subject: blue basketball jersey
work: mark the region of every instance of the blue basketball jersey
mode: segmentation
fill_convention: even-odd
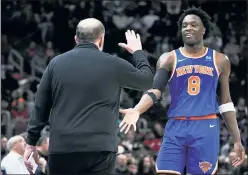
[[[184,116],[188,117],[193,116],[205,116],[211,114],[215,114],[219,112],[218,108],[218,104],[216,96],[216,92],[218,83],[218,72],[217,68],[215,64],[215,51],[207,47],[204,55],[198,58],[194,58],[186,56],[182,53],[181,48],[178,49],[173,51],[175,55],[174,70],[173,68],[172,76],[168,84],[171,98],[171,102],[170,107],[168,113],[168,117],[175,117]]]

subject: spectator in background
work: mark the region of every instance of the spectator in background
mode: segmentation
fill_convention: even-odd
[[[5,65],[6,64],[8,59],[7,58],[9,54],[9,52],[11,48],[11,46],[8,39],[7,35],[2,34],[1,37],[1,54],[3,57],[5,61]]]
[[[26,53],[29,59],[30,59],[36,55],[37,53],[36,43],[33,41],[31,42],[30,42],[29,46],[26,50]]]
[[[135,132],[132,130],[130,130],[127,134],[122,143],[122,145],[126,147],[128,150],[128,151],[132,151],[134,146],[135,136]]]
[[[120,101],[120,106],[123,108],[129,107],[128,108],[133,106],[134,102],[133,104],[133,99],[128,96],[130,95],[126,92],[125,91],[124,89],[121,90]]]
[[[127,162],[128,162],[127,157],[125,154],[119,154],[116,159],[116,174],[119,175],[128,175]]]
[[[13,133],[14,135],[18,135],[25,132],[27,127],[27,118],[26,120],[21,118],[18,118],[13,121],[14,126],[13,129]]]
[[[30,89],[30,80],[28,79],[22,79],[19,81],[18,82],[19,87],[13,91],[11,95],[13,99],[23,98],[24,101],[28,100],[26,99],[34,100],[34,94]],[[32,79],[31,77],[30,79]]]
[[[55,52],[53,48],[53,43],[50,41],[48,41],[46,47],[46,52],[45,50],[46,54],[47,58],[48,56],[48,60],[52,59],[55,55]]]
[[[49,140],[49,135],[47,134],[46,134],[42,135],[42,136],[37,143],[37,149],[39,156],[43,158],[47,161],[48,160],[48,156]]]
[[[39,156],[39,161],[40,165],[36,171],[36,175],[44,175],[48,174],[48,168],[47,164],[48,158],[49,139],[49,135],[47,134],[46,134],[42,135],[42,136],[37,143],[37,149]]]
[[[233,58],[234,60],[236,57],[240,52],[240,50],[241,50],[239,45],[237,44],[236,39],[236,38],[232,36],[232,37],[229,38],[229,42],[225,45],[223,51],[230,59],[231,62]]]
[[[159,20],[159,16],[156,15],[153,10],[150,9],[148,14],[144,16],[143,16],[141,20],[144,25],[145,28],[148,29],[153,25],[155,21]]]
[[[136,175],[138,172],[138,161],[133,157],[128,161],[127,165],[128,171],[128,175]]]
[[[52,24],[51,20],[53,16],[53,12],[52,11],[48,12],[47,13],[43,7],[41,9],[41,15],[38,15],[37,18],[38,26],[41,32],[41,39],[44,44],[47,40],[48,39],[50,39],[52,35],[53,31],[53,22]]]
[[[217,51],[221,51],[221,50],[223,43],[222,37],[217,35],[218,34],[213,34],[213,35],[209,37],[204,41],[207,46],[211,48],[216,50]]]
[[[18,98],[17,100],[12,102],[12,105],[13,107],[11,111],[11,114],[13,118],[18,119],[16,118],[28,119],[28,110],[24,102],[24,99],[22,98]]]
[[[26,143],[23,137],[17,135],[10,138],[7,143],[7,148],[10,152],[5,156],[1,162],[1,168],[5,170],[7,174],[30,174],[30,173],[27,169],[24,163],[23,154],[24,156],[25,147]]]
[[[152,151],[157,152],[159,151],[161,144],[161,139],[156,138],[154,132],[151,131],[149,132],[145,135],[144,145],[145,145],[151,149]]]
[[[153,131],[155,135],[156,138],[161,139],[162,139],[162,138],[164,134],[164,129],[161,124],[162,123],[156,122],[153,127]]]
[[[153,157],[149,155],[146,156],[140,161],[138,169],[138,174],[136,175],[154,175],[156,174],[155,167],[155,163]]]
[[[26,142],[27,138],[27,132],[24,132],[20,134],[19,135],[24,138],[25,142]]]
[[[247,146],[248,140],[248,133],[247,135],[248,129],[247,130],[248,124],[248,110],[246,105],[245,107],[245,99],[241,97],[238,100],[236,108],[237,116],[238,123],[241,128],[240,130],[241,130],[240,132],[242,133],[241,138],[245,146],[246,144]],[[242,127],[243,126],[245,127]]]
[[[178,15],[181,11],[182,1],[180,0],[167,0],[165,4],[166,4],[167,12],[172,15]]]
[[[132,17],[128,17],[125,13],[125,10],[122,8],[120,7],[117,9],[116,10],[115,14],[114,14],[112,19],[114,24],[115,24],[118,29],[122,30],[126,30],[126,29],[130,24],[132,20]]]
[[[238,116],[243,118],[247,117],[248,113],[248,109],[246,105],[245,107],[245,99],[241,97],[238,99],[238,100],[236,108],[236,110],[238,114]]]
[[[1,138],[1,158],[3,158],[7,152],[7,141],[8,141],[7,137],[3,136]]]

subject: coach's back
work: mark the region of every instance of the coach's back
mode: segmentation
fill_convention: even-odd
[[[119,106],[120,92],[122,87],[140,90],[146,90],[151,88],[153,79],[152,71],[147,58],[143,52],[140,36],[133,31],[128,30],[125,34],[127,43],[119,43],[119,46],[124,48],[133,55],[133,65],[122,59],[103,52],[105,29],[103,25],[99,20],[92,18],[81,20],[77,26],[75,38],[76,46],[71,50],[52,59],[44,72],[37,91],[34,108],[27,127],[27,144],[25,149],[24,160],[29,171],[32,171],[28,160],[32,151],[35,159],[37,156],[36,144],[40,137],[40,133],[46,124],[50,123],[50,137],[48,161],[48,166],[49,174],[115,174],[115,160],[117,148],[117,119],[119,115]]]
[[[62,152],[99,151],[105,150],[110,151],[116,151],[117,129],[117,120],[119,113],[119,100],[121,87],[128,87],[134,89],[145,90],[151,87],[152,81],[152,72],[147,60],[142,51],[137,51],[133,54],[135,63],[137,68],[133,67],[130,63],[122,59],[100,51],[97,46],[86,41],[84,44],[79,44],[72,50],[58,56],[53,59],[48,66],[42,78],[41,84],[51,83],[51,92],[45,92],[51,94],[51,99],[46,99],[47,103],[51,103],[51,111],[49,121],[51,126],[50,153]],[[41,98],[47,98],[47,93],[44,97],[38,90],[37,95]]]

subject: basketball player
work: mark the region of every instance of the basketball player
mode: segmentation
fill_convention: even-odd
[[[136,131],[136,123],[140,115],[147,110],[160,99],[162,91],[163,91],[168,82],[171,98],[171,102],[168,114],[169,119],[166,125],[164,138],[156,162],[157,174],[181,174],[186,166],[187,173],[194,174],[214,174],[217,170],[219,147],[219,120],[215,114],[221,113],[225,121],[227,127],[234,140],[234,149],[236,153],[236,158],[231,162],[234,167],[241,165],[244,160],[245,154],[241,141],[239,130],[236,119],[235,109],[230,96],[229,87],[230,62],[227,56],[204,46],[203,39],[208,36],[211,29],[211,19],[205,12],[200,9],[193,7],[184,11],[179,20],[178,25],[184,43],[183,47],[161,55],[157,63],[157,70],[154,78],[153,89],[148,90],[142,97],[139,103],[132,109],[119,110],[126,115],[120,124],[121,132],[125,130],[126,134],[132,125]],[[218,81],[220,84],[220,106],[218,106],[216,95]]]

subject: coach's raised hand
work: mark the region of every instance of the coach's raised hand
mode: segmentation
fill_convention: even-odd
[[[132,54],[136,51],[138,50],[142,50],[142,46],[140,36],[139,34],[135,34],[135,32],[133,30],[129,31],[131,30],[127,30],[127,32],[125,32],[126,40],[127,40],[127,44],[123,43],[119,43],[118,45],[123,48],[125,49]]]

